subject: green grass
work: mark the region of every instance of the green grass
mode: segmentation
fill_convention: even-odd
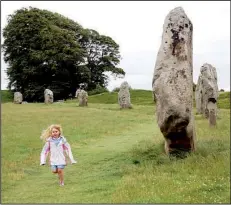
[[[179,160],[172,158],[168,158],[163,151],[163,138],[156,122],[154,105],[135,105],[133,110],[119,110],[118,104],[107,104],[89,103],[89,107],[78,107],[75,102],[70,101],[66,103],[47,105],[40,103],[18,104],[8,103],[2,104],[2,190],[2,203],[230,203],[230,109],[220,109],[216,128],[209,128],[208,121],[200,115],[195,115],[195,123],[197,139],[197,151],[184,159]],[[79,162],[74,165],[68,165],[65,169],[65,187],[59,187],[57,176],[51,173],[49,166],[39,166],[39,157],[43,144],[39,137],[42,130],[54,122],[63,125],[64,133],[72,147],[73,155]]]
[[[219,108],[230,109],[230,92],[221,92],[219,93],[218,102],[218,106]]]
[[[131,103],[134,105],[152,105],[154,104],[152,96],[152,91],[144,90],[131,90],[130,93],[131,99]],[[89,103],[106,104],[114,104],[118,102],[118,93],[116,92],[106,92],[101,94],[93,95],[89,96]],[[230,92],[222,92],[219,94],[218,103],[218,108],[223,109],[230,109]],[[8,102],[12,102],[13,100],[13,96],[9,91],[3,90],[2,92],[1,90],[2,96],[2,103]],[[72,103],[76,102],[75,98],[74,100],[67,100],[68,103]],[[194,108],[195,106],[195,99],[194,101]]]
[[[13,93],[12,93],[7,90],[1,90],[1,103],[9,102],[13,102]]]
[[[144,90],[130,90],[131,102],[132,104],[141,105],[152,105],[153,103],[152,95],[152,91]],[[89,96],[89,102],[94,103],[112,104],[114,104],[118,102],[118,92],[106,92],[101,94],[93,95]],[[74,101],[69,101],[72,102]]]

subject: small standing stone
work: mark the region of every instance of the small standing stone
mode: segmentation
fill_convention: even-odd
[[[88,94],[85,90],[81,89],[78,94],[79,104],[79,106],[85,107],[83,106],[88,106]]]
[[[129,85],[126,81],[122,83],[120,87],[120,91],[118,93],[118,102],[120,106],[120,109],[128,108],[132,108],[130,97],[129,86]]]
[[[45,89],[44,93],[44,97],[45,101],[44,99],[45,104],[49,104],[53,103],[54,97],[53,96],[53,92],[51,90],[47,89]]]
[[[197,84],[195,94],[196,105],[197,113],[204,115],[205,118],[210,118],[210,116],[214,119],[209,120],[210,123],[211,121],[213,125],[217,121],[213,118],[217,116],[217,105],[218,93],[217,76],[216,69],[211,64],[205,63],[201,68],[200,73]],[[210,114],[210,113],[212,109],[212,114]]]
[[[14,95],[14,103],[17,104],[22,104],[23,99],[23,95],[19,92],[15,92]]]
[[[216,114],[215,109],[211,109],[209,112],[209,125],[212,127],[216,125]]]
[[[78,101],[79,99],[79,94],[81,91],[81,89],[79,87],[76,91],[75,96],[77,99]]]

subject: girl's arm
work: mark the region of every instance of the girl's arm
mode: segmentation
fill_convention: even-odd
[[[40,165],[45,165],[46,163],[46,159],[48,155],[48,154],[50,151],[50,149],[49,142],[46,142],[41,152],[40,157]]]
[[[78,162],[74,160],[70,145],[64,137],[63,144],[63,148],[66,152],[66,153],[70,159],[72,164],[75,163],[76,163]]]

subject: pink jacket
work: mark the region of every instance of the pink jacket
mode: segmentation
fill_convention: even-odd
[[[47,139],[45,144],[42,150],[40,157],[40,165],[42,165],[46,164],[46,159],[49,153],[50,153],[50,165],[66,165],[67,163],[65,153],[69,158],[72,164],[73,163],[77,163],[74,159],[72,153],[71,148],[69,144],[64,136],[60,136],[60,137],[55,139],[55,138],[50,137]]]

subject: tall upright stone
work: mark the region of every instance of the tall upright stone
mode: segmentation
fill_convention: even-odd
[[[44,100],[45,104],[49,104],[53,103],[54,98],[53,93],[50,89],[45,89],[44,94]]]
[[[14,95],[14,103],[17,104],[22,104],[23,98],[23,97],[22,93],[18,92],[15,92]]]
[[[201,73],[198,78],[197,85],[196,83],[195,96],[196,108],[197,114],[202,114],[202,93],[201,80],[201,76],[202,78]]]
[[[125,80],[121,85],[120,87],[120,91],[118,93],[118,102],[120,106],[120,109],[128,108],[132,108],[131,102],[130,98],[129,85]]]
[[[208,118],[212,117],[209,120],[211,126],[212,124],[212,126],[216,124],[217,108],[218,91],[217,76],[216,68],[211,65],[211,64],[206,63],[204,64],[203,64],[200,70],[200,75],[199,75],[195,93],[195,99],[196,103],[197,113],[204,115],[204,117]]]
[[[154,97],[156,104],[156,110],[158,125],[165,139],[165,149],[166,153],[174,153],[184,151],[183,153],[195,150],[195,134],[193,108],[193,77],[192,56],[193,44],[192,46],[193,25],[181,7],[178,7],[170,11],[170,12],[165,19],[163,27],[162,41],[157,55],[152,84]]]

